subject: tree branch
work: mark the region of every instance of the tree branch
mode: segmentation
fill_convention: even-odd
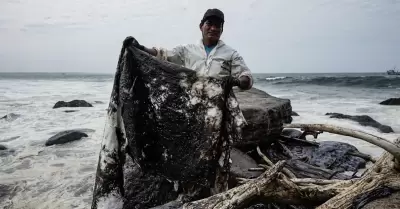
[[[337,134],[346,136],[350,136],[356,138],[366,141],[382,148],[394,156],[399,163],[400,160],[400,146],[391,142],[390,141],[380,137],[371,134],[356,130],[348,129],[346,128],[329,125],[323,124],[286,124],[285,123],[284,128],[300,128],[312,130],[318,130]]]
[[[246,204],[247,202],[256,197],[260,194],[262,190],[269,186],[271,182],[275,179],[279,172],[283,167],[286,161],[280,161],[269,170],[253,180],[251,180],[247,183],[229,190],[225,192],[217,194],[208,198],[184,204],[182,209],[212,209],[210,208],[227,209],[240,208],[241,206]]]
[[[274,165],[273,162],[268,159],[261,151],[258,145],[257,147],[257,151],[260,156],[269,166],[273,166]],[[296,176],[289,170],[285,168],[283,168],[282,171],[290,178],[296,178]]]

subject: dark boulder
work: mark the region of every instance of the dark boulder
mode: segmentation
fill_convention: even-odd
[[[286,161],[286,168],[288,168],[291,172],[295,174],[297,178],[307,178],[328,179],[336,179],[345,180],[352,179],[352,177],[348,175],[342,174],[343,170],[335,170],[323,168],[309,164],[300,160],[290,160]]]
[[[299,114],[297,112],[293,111],[292,110],[291,116],[299,116]]]
[[[69,107],[93,107],[93,105],[89,103],[84,100],[74,100],[67,102],[63,101],[59,101],[54,105],[53,110],[54,108]]]
[[[230,157],[232,161],[232,163],[230,169],[230,174],[231,182],[235,182],[232,184],[236,184],[236,178],[246,178],[250,179],[255,178],[262,174],[262,172],[260,171],[249,171],[249,168],[254,168],[258,167],[256,161],[246,154],[239,150],[234,148],[232,148],[230,153]]]
[[[88,137],[88,135],[84,132],[85,130],[83,129],[81,130],[69,130],[63,131],[53,136],[46,141],[45,145],[48,146],[49,146],[57,144],[62,144],[77,140],[79,140],[84,137]]]
[[[235,94],[237,98],[243,114],[248,124],[243,129],[243,139],[239,142],[234,142],[235,145],[238,145],[252,143],[256,143],[264,140],[269,137],[279,136],[282,130],[283,123],[291,123],[292,119],[291,115],[292,111],[291,103],[289,99],[278,98],[270,95],[263,91],[253,87],[252,89],[245,91],[239,89],[235,89]]]
[[[321,142],[319,147],[313,150],[312,154],[308,161],[309,164],[317,166],[328,169],[337,170],[352,171],[356,171],[361,168],[365,168],[366,160],[356,156],[350,154],[358,151],[355,146],[346,143],[331,141],[325,141]]]
[[[384,105],[400,105],[400,98],[391,98],[389,99],[388,99],[379,103],[379,104]]]
[[[7,150],[7,147],[3,145],[0,144],[0,150]]]
[[[340,142],[332,141],[326,141],[320,142],[318,146],[311,145],[309,146],[295,142],[290,142],[289,139],[284,144],[290,151],[293,156],[293,159],[302,159],[302,161],[312,166],[324,169],[328,169],[334,171],[356,171],[359,169],[365,168],[366,163],[366,159],[364,159],[354,155],[353,153],[359,153],[356,147],[349,144]],[[280,160],[287,160],[291,158],[284,154],[284,151],[279,143],[274,143],[273,145],[266,147],[262,148],[262,150],[271,161],[275,163]],[[304,165],[292,165],[290,166],[298,170],[308,167]],[[306,172],[314,172],[310,169],[302,169]],[[325,173],[328,173],[324,171],[320,174],[324,174],[320,178],[326,177]],[[301,166],[300,169],[296,167]]]
[[[381,132],[386,133],[390,133],[394,132],[392,128],[390,126],[384,125],[381,124],[370,117],[371,116],[365,115],[354,115],[356,116],[347,115],[339,113],[326,113],[326,115],[330,115],[330,118],[345,119],[347,119],[355,121],[359,123],[360,125],[373,127],[379,129]]]

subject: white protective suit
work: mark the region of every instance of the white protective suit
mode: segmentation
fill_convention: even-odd
[[[227,45],[221,40],[218,43],[207,56],[202,40],[201,40],[196,44],[179,45],[171,50],[162,48],[155,48],[157,51],[157,58],[178,64],[190,69],[197,71],[198,74],[213,77],[223,77],[229,75],[229,70],[223,68],[221,64],[225,61],[232,61],[231,66],[231,76],[238,78],[242,76],[247,76],[250,80],[250,89],[253,84],[253,80],[250,69],[248,68],[240,54],[234,49]]]

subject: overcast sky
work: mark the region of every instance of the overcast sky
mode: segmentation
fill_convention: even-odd
[[[149,47],[154,46],[172,47],[176,45],[196,42],[201,36],[198,26],[200,19],[207,8],[220,8],[225,14],[226,22],[222,38],[225,42],[238,50],[254,73],[351,72],[375,72],[384,71],[396,65],[400,68],[400,0],[257,0],[81,0],[0,0],[0,72],[71,72],[114,73],[121,44],[125,37],[131,35],[137,38],[140,43]]]

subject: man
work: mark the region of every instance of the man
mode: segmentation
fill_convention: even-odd
[[[200,42],[196,44],[179,45],[171,50],[160,48],[148,48],[141,45],[132,36],[125,40],[124,44],[132,44],[136,47],[160,59],[166,60],[193,70],[197,71],[198,74],[213,77],[223,77],[231,75],[233,79],[232,84],[244,90],[247,90],[251,88],[253,84],[253,80],[251,72],[238,52],[227,45],[220,39],[223,31],[223,26],[225,21],[223,12],[218,9],[208,9],[205,13],[199,25],[202,33],[202,38]]]

